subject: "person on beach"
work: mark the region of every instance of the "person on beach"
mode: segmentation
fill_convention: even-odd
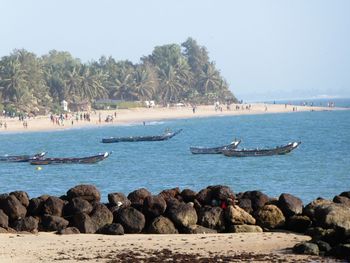
[[[4,128],[7,129],[7,123],[5,121],[4,126]]]

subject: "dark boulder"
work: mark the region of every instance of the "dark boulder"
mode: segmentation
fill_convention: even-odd
[[[333,198],[333,202],[338,203],[340,203],[346,205],[350,207],[350,198],[343,196],[336,196]]]
[[[136,209],[132,207],[128,207],[118,211],[116,219],[114,220],[116,223],[120,223],[124,227],[124,231],[127,233],[139,233],[144,229],[145,225],[145,217],[141,212]]]
[[[235,195],[231,189],[230,187],[222,185],[213,185],[215,186],[211,186],[207,187],[211,190],[212,195],[212,199],[220,200],[221,201],[225,201],[228,199],[230,199],[234,201],[235,197]]]
[[[196,192],[190,189],[184,189],[180,194],[184,202],[188,203],[189,202],[194,202],[195,199],[197,194]]]
[[[165,212],[167,206],[166,202],[162,196],[163,195],[159,195],[157,196],[149,196],[145,198],[143,206],[143,212],[146,217],[152,219],[161,215]]]
[[[9,219],[7,215],[3,212],[4,211],[0,209],[0,226],[1,228],[5,228],[5,229],[7,228],[9,223]]]
[[[14,195],[10,195],[2,202],[3,204],[2,208],[9,218],[9,222],[14,221],[20,218],[24,218],[26,216],[27,210],[21,203]]]
[[[259,191],[248,191],[243,193],[241,199],[249,199],[251,200],[251,204],[253,211],[254,212],[255,212],[261,208],[267,203],[269,202],[269,197],[265,194]]]
[[[344,192],[343,192],[339,195],[341,196],[346,197],[350,199],[350,191],[346,191]]]
[[[348,244],[339,244],[332,249],[331,252],[332,255],[338,258],[347,260],[348,263],[350,260],[350,243],[346,243]]]
[[[56,234],[63,235],[78,234],[80,234],[80,232],[78,228],[74,227],[66,227],[68,228],[61,229],[56,232]]]
[[[131,202],[132,207],[133,207],[139,210],[140,211],[142,211],[143,204],[146,197],[151,196],[151,194],[147,189],[143,188],[136,190],[130,193],[129,192],[128,198]]]
[[[96,232],[98,228],[97,227],[95,223],[90,217],[90,216],[84,213],[77,213],[79,214],[75,214],[73,218],[74,226],[78,228],[81,233],[88,233],[92,234]]]
[[[113,214],[105,205],[98,203],[96,205],[95,203],[93,210],[90,215],[91,220],[95,223],[96,228],[99,229],[106,225],[111,224],[113,221]]]
[[[63,218],[58,216],[46,215],[45,215],[41,218],[41,222],[39,226],[39,229],[43,231],[58,231],[58,230],[66,228],[68,226],[69,222]]]
[[[163,190],[163,191],[159,193],[159,197],[160,196],[165,200],[169,200],[167,199],[173,198],[178,199],[178,196],[180,196],[180,190],[177,186],[176,188],[169,189]]]
[[[84,199],[80,198],[74,198],[70,200],[68,204],[65,205],[64,210],[64,215],[69,216],[76,215],[74,214],[81,213],[89,214],[92,212],[93,208],[93,207],[89,202]]]
[[[67,196],[69,200],[73,199],[74,198],[79,197],[87,201],[92,202],[99,202],[101,197],[99,190],[94,186],[92,185],[79,185],[72,188],[67,192]]]
[[[167,215],[175,224],[176,225],[180,227],[187,227],[196,224],[198,219],[196,211],[193,206],[188,203],[179,203],[181,204],[171,206],[167,211]]]
[[[50,197],[47,195],[43,195],[37,198],[34,198],[30,199],[29,204],[27,209],[28,211],[28,215],[35,216],[39,216],[44,215],[43,208],[45,201]]]
[[[123,207],[127,207],[131,205],[131,203],[129,199],[122,193],[111,193],[107,195],[109,196],[108,197],[109,203],[113,206]]]
[[[23,191],[14,191],[16,192],[11,192],[10,195],[14,195],[21,203],[24,207],[28,207],[29,203],[29,197],[27,193]]]
[[[178,230],[175,227],[173,223],[169,218],[161,216],[159,216],[152,221],[149,227],[147,232],[151,234],[178,234]]]
[[[301,214],[303,210],[303,203],[301,199],[290,194],[284,193],[282,194],[281,194],[278,200],[278,206],[281,210],[286,218],[291,217],[291,216]]]
[[[325,228],[336,228],[338,227],[343,228],[350,233],[350,210],[348,206],[341,204],[332,203],[330,204],[326,204],[317,206],[315,209],[315,218],[318,225]]]
[[[51,196],[47,198],[43,205],[43,210],[44,214],[56,216],[62,216],[63,206],[64,208],[65,202],[57,197],[53,196]]]
[[[212,190],[208,188],[206,188],[199,191],[196,196],[196,200],[202,205],[211,205],[212,201]]]
[[[320,252],[318,253],[323,256],[329,255],[330,252],[332,248],[329,243],[326,242],[321,240],[319,240],[315,242],[318,245],[319,249]]]
[[[244,210],[248,213],[250,214],[253,213],[252,203],[250,199],[246,198],[242,198],[238,199],[238,206]]]
[[[286,228],[294,232],[303,233],[311,226],[312,222],[309,217],[301,215],[295,215],[288,218],[286,224]]]
[[[101,234],[110,235],[124,235],[124,229],[122,225],[117,223],[113,223],[104,226],[97,231],[97,233]]]
[[[219,207],[210,207],[206,206],[202,208],[198,214],[198,225],[200,225],[208,228],[217,230],[221,232],[225,230],[225,218],[223,209]]]
[[[228,232],[231,233],[258,233],[263,232],[262,228],[260,226],[254,225],[232,225],[228,228]]]
[[[304,242],[296,244],[293,248],[293,252],[298,253],[296,254],[314,255],[319,255],[319,250],[318,245],[310,242]]]
[[[22,218],[15,221],[12,226],[16,231],[23,231],[30,232],[34,232],[38,230],[38,226],[39,220],[31,216],[23,218]]]
[[[303,214],[307,215],[313,222],[317,221],[315,217],[315,211],[316,207],[323,205],[325,205],[332,204],[333,202],[329,200],[321,199],[317,199],[313,201],[305,206],[303,210]]]
[[[256,214],[256,218],[257,224],[263,227],[264,228],[273,229],[283,227],[285,223],[285,218],[282,212],[277,206],[273,205],[265,205],[264,207],[259,210]]]

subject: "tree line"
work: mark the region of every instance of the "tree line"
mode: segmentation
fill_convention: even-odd
[[[182,44],[170,44],[155,47],[151,55],[145,56],[140,59],[140,63],[134,64],[127,60],[117,61],[112,57],[101,56],[98,61],[83,63],[68,52],[53,50],[40,57],[35,54],[24,49],[16,49],[10,55],[2,57],[0,61],[0,110],[23,112],[34,112],[43,109],[54,111],[59,111],[61,101],[76,102],[88,101],[92,102],[99,99],[112,99],[128,101],[137,101],[152,100],[165,105],[169,103],[182,102],[199,104],[204,103],[211,103],[217,100],[224,101],[236,102],[237,100],[230,90],[227,83],[216,67],[214,62],[209,60],[208,52],[205,47],[198,45],[194,39],[189,38]]]

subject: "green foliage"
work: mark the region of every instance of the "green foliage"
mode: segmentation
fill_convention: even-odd
[[[140,104],[129,102],[134,101],[153,100],[165,104],[173,102],[187,101],[195,103],[211,103],[216,100],[237,102],[237,100],[229,89],[228,85],[221,75],[214,62],[210,61],[206,48],[199,46],[194,39],[188,38],[181,46],[177,44],[171,44],[155,47],[151,55],[141,58],[141,63],[135,65],[129,61],[117,61],[113,58],[102,56],[99,60],[88,63],[83,63],[68,52],[53,50],[40,58],[34,54],[23,49],[14,51],[8,56],[2,57],[0,61],[0,105],[6,105],[5,109],[11,106],[8,110],[23,112],[36,112],[42,109],[48,109],[54,112],[60,112],[60,101],[77,102],[88,101],[92,103],[99,99],[113,99],[125,101],[125,107],[133,107]]]

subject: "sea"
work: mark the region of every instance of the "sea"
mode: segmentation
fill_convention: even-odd
[[[94,184],[101,192],[103,201],[107,201],[107,193],[120,192],[127,194],[139,188],[146,188],[154,194],[158,194],[162,190],[177,187],[181,189],[187,188],[198,191],[210,185],[227,185],[236,193],[254,190],[259,190],[272,197],[277,197],[282,193],[289,193],[299,197],[306,203],[320,197],[330,199],[344,191],[350,191],[350,110],[297,112],[292,113],[236,116],[221,116],[206,118],[196,118],[149,122],[144,125],[140,123],[94,128],[84,128],[61,131],[13,133],[0,133],[0,155],[33,154],[42,151],[48,151],[47,157],[76,157],[93,155],[103,152],[112,152],[111,157],[96,164],[74,164],[41,166],[42,170],[28,163],[0,163],[0,194],[18,190],[26,191],[31,198],[46,194],[59,196],[65,194],[71,188],[79,184]],[[221,155],[194,155],[190,153],[189,146],[218,146],[230,143],[235,139],[242,139],[241,148],[254,148],[273,147],[295,141],[302,141],[301,145],[290,154],[279,156],[240,158],[228,157]],[[159,135],[167,128],[174,130],[183,129],[181,133],[167,141],[155,142],[120,143],[106,144],[101,143],[101,138],[113,136]],[[336,102],[336,106],[350,107],[350,99]]]

